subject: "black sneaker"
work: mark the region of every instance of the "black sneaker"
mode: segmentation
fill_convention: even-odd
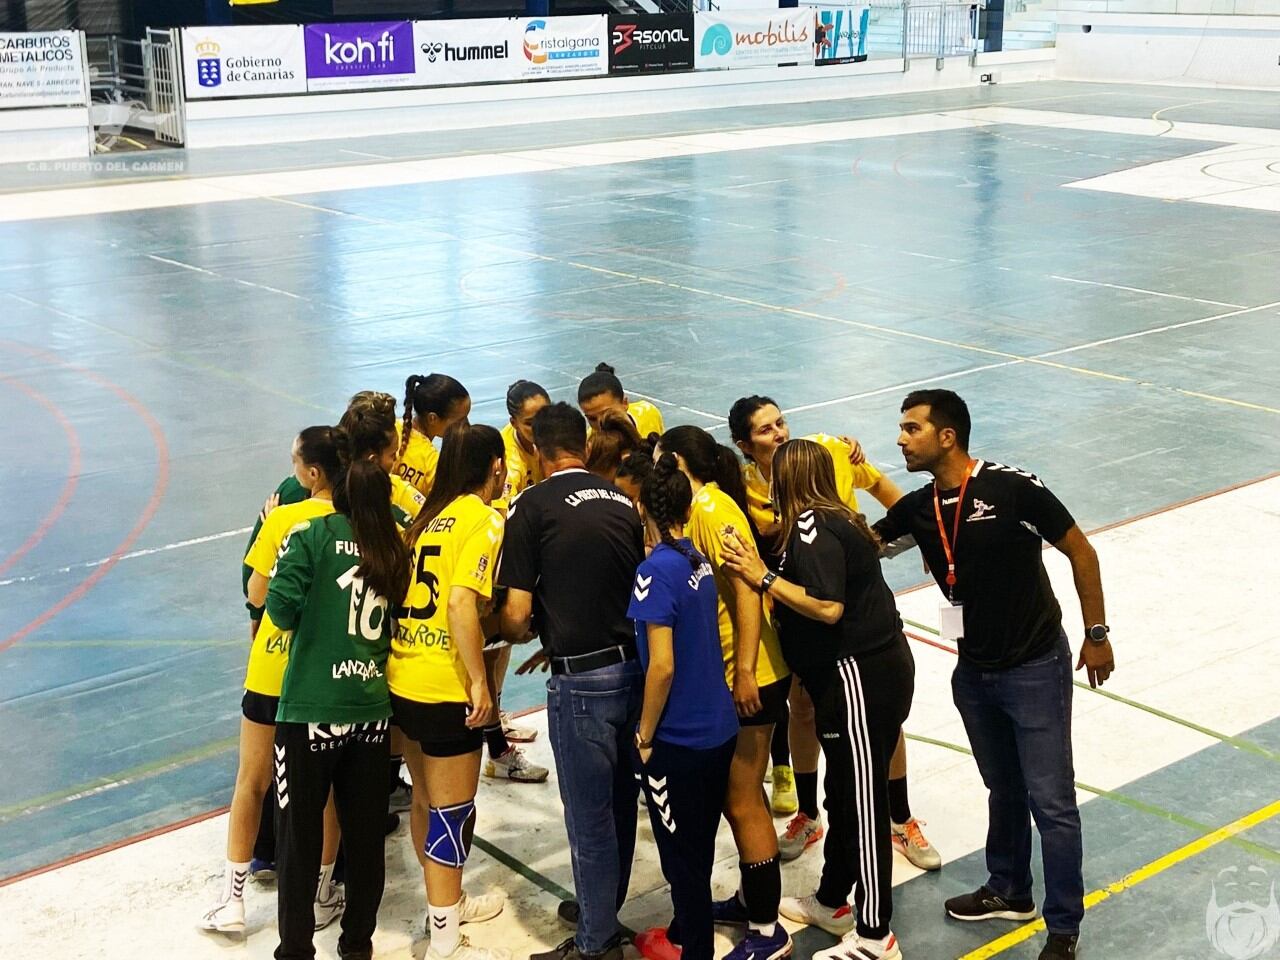
[[[1039,955],[1038,960],[1075,960],[1078,939],[1078,935],[1072,935],[1049,933],[1046,943]]]
[[[580,916],[580,904],[575,900],[566,900],[560,902],[557,909],[557,916],[562,923],[571,928],[577,928]]]
[[[623,953],[620,939],[616,939],[602,952],[589,954],[581,952],[577,947],[574,937],[570,937],[550,951],[531,955],[529,960],[622,960]]]
[[[1034,919],[1037,914],[1034,902],[1031,898],[1012,900],[1002,897],[984,885],[974,892],[948,899],[945,903],[945,908],[948,915],[955,919],[965,921],[977,921],[991,919],[1003,919],[1021,921]]]
[[[337,953],[339,960],[372,960],[373,952],[371,944],[360,948],[345,948],[340,938],[337,947]]]

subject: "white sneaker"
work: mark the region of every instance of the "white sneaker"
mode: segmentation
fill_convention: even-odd
[[[818,927],[831,934],[841,937],[852,932],[856,924],[852,909],[847,903],[837,908],[830,908],[818,902],[815,895],[809,895],[801,898],[782,897],[779,906],[779,913],[786,918],[799,923]]]
[[[508,779],[515,782],[532,783],[543,783],[548,777],[549,773],[548,769],[530,762],[519,748],[513,745],[505,754],[498,758],[487,760],[484,772],[486,777],[497,779]]]
[[[457,946],[454,951],[446,955],[437,953],[433,945],[429,945],[425,955],[428,960],[511,960],[511,954],[509,950],[498,948],[483,948],[472,946],[465,935],[460,938]]]
[[[536,728],[516,725],[509,713],[502,711],[499,715],[504,737],[510,742],[519,743],[527,743],[532,742],[537,738],[538,732]]]
[[[501,914],[505,906],[506,900],[505,894],[498,892],[493,892],[477,895],[469,895],[463,891],[459,905],[459,924],[483,922],[494,918]]]
[[[330,884],[329,896],[327,900],[317,899],[314,903],[315,927],[316,931],[322,930],[341,916],[345,908],[345,889],[342,884]]]
[[[215,932],[229,934],[243,934],[245,930],[245,907],[243,899],[228,899],[220,902],[203,915],[197,925],[198,929],[209,932]]]
[[[783,834],[778,840],[779,857],[783,862],[797,859],[808,847],[817,843],[824,836],[824,828],[821,818],[811,818],[802,812],[792,818]]]
[[[901,853],[908,861],[918,868],[931,871],[940,869],[942,863],[940,855],[927,839],[921,829],[924,823],[913,817],[904,824],[891,823],[891,838],[894,849]]]
[[[855,933],[847,936],[836,946],[814,953],[813,960],[902,960],[902,954],[895,936],[891,931],[883,940],[875,940],[859,936]]]

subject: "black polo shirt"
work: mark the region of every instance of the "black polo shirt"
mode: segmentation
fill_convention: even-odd
[[[810,597],[844,604],[843,616],[832,626],[809,618],[776,601],[773,608],[785,661],[810,689],[835,676],[834,665],[841,659],[871,655],[887,648],[901,637],[901,626],[892,592],[884,580],[876,547],[842,514],[809,510],[799,516],[789,535],[779,575],[803,588]]]
[[[497,579],[498,585],[532,592],[534,615],[543,647],[552,657],[577,656],[619,645],[634,647],[633,623],[626,616],[636,569],[644,557],[642,524],[630,499],[613,485],[579,468],[558,472],[523,492],[511,505],[506,525],[502,559]]]
[[[955,600],[964,603],[964,636],[959,645],[959,655],[976,666],[991,670],[1005,669],[1050,653],[1061,628],[1061,611],[1043,563],[1043,542],[1058,543],[1075,524],[1071,514],[1034,474],[995,462],[979,461],[967,485],[957,543],[953,545],[956,569]],[[909,535],[915,538],[940,588],[946,593],[947,564],[936,519],[932,484],[903,496],[874,527],[887,544]],[[941,515],[949,537],[953,529],[959,489],[940,491]]]

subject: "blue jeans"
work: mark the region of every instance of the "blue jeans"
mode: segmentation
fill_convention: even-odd
[[[965,725],[975,759],[989,794],[989,825],[986,854],[990,890],[1006,898],[1030,898],[1032,893],[1030,816],[1034,816],[1041,838],[1045,883],[1043,914],[1049,932],[1076,935],[1083,915],[1082,830],[1075,793],[1071,735],[1072,675],[1071,651],[1064,633],[1053,653],[1003,671],[984,671],[961,659],[952,677],[953,698]]]
[[[555,761],[567,832],[580,915],[575,942],[583,954],[601,953],[620,932],[617,914],[627,895],[636,839],[638,786],[631,757],[634,734],[642,706],[644,674],[637,659],[583,673],[552,676],[547,682],[549,735]]]

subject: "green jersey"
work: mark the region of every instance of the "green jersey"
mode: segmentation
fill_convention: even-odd
[[[310,492],[299,483],[295,476],[291,474],[279,484],[274,492],[279,498],[279,506],[303,501],[310,497]],[[263,521],[261,512],[256,520],[245,548],[246,555],[256,540],[261,529]],[[248,583],[253,571],[246,563],[242,563],[242,590],[247,597]]]
[[[303,723],[360,723],[386,719],[391,713],[386,674],[392,628],[385,599],[376,595],[356,573],[361,559],[349,519],[341,514],[332,514],[300,523],[290,533],[271,578],[265,607],[273,623],[283,630],[293,630],[288,663],[283,678],[277,721]]]

